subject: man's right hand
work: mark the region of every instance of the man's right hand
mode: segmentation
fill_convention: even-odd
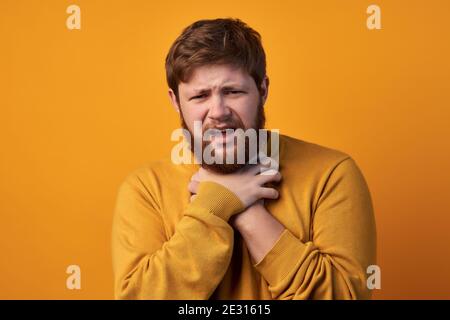
[[[279,195],[278,191],[273,188],[263,186],[267,183],[274,182],[278,182],[281,180],[281,176],[280,172],[270,169],[274,173],[268,174],[268,171],[261,174],[261,169],[265,169],[260,165],[249,165],[234,173],[228,174],[221,174],[209,171],[205,169],[201,168],[192,177],[188,187],[191,193],[196,194],[199,184],[204,181],[211,181],[222,185],[234,193],[241,201],[246,208],[250,206],[257,201],[261,199],[277,199]]]

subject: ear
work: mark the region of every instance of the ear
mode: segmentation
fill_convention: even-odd
[[[266,76],[263,80],[261,84],[260,91],[261,92],[263,105],[264,105],[266,101],[268,96],[269,82],[269,78]]]
[[[171,89],[170,88],[168,92],[170,100],[170,101],[172,105],[177,113],[180,113],[180,107],[176,96],[173,90]]]

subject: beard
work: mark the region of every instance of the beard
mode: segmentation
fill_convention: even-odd
[[[232,150],[227,149],[223,143],[222,146],[222,151],[219,156],[225,160],[229,151],[234,153],[233,157],[234,161],[233,163],[225,163],[225,161],[220,161],[224,163],[215,163],[209,164],[204,161],[203,156],[203,150],[208,147],[209,147],[212,141],[204,141],[202,136],[202,151],[200,157],[203,159],[199,159],[202,167],[207,170],[222,174],[227,174],[235,172],[246,166],[250,160],[250,151],[249,139],[245,139],[244,163],[238,163],[238,150],[237,137],[233,136]],[[256,116],[253,122],[254,126],[247,129],[239,117],[229,119],[220,125],[234,130],[241,129],[243,130],[252,129],[256,130],[257,140],[256,140],[259,145],[259,130],[264,128],[265,122],[265,115],[261,97],[258,104]],[[180,112],[181,124],[182,128],[188,130],[192,141],[188,141],[191,152],[195,155],[194,150],[194,133],[188,128],[183,116],[182,112]],[[210,129],[215,129],[215,125],[207,125],[202,127],[202,134]],[[212,156],[215,157],[218,150],[215,147],[212,151]],[[257,146],[257,153],[258,155],[259,146]]]

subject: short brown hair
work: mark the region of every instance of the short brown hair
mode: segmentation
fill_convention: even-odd
[[[167,55],[165,64],[167,81],[169,86],[178,98],[178,87],[179,83],[188,81],[190,75],[195,67],[211,64],[231,64],[242,68],[247,71],[253,78],[259,90],[266,75],[266,60],[259,33],[240,20],[228,18],[230,19],[199,20],[184,29],[181,34],[172,45]]]

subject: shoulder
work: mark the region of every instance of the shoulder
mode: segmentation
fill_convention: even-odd
[[[314,203],[318,203],[325,198],[341,199],[339,201],[347,197],[353,201],[360,200],[366,203],[370,203],[370,194],[368,186],[363,174],[355,160],[346,152],[305,141],[285,136],[280,137],[280,161],[281,170],[284,171],[283,179],[291,181],[290,185],[296,188],[304,188],[311,191],[315,199]]]
[[[349,154],[343,151],[311,142],[291,137],[284,135],[280,135],[280,157],[281,162],[286,162],[298,164],[298,165],[311,166],[324,169],[334,167],[346,160],[351,158]]]
[[[170,170],[172,170],[171,162],[166,160],[157,160],[155,161],[148,162],[132,170],[122,178],[118,186],[117,207],[126,206],[126,207],[133,206],[134,208],[141,207],[154,209],[160,212],[161,194],[161,183],[166,175],[170,175]]]
[[[358,165],[351,155],[346,152],[314,143],[282,135],[280,138],[280,168],[287,174],[303,179],[319,186],[324,186],[330,179],[337,180],[345,179],[364,184],[364,177]]]
[[[125,176],[123,180],[122,185],[133,188],[143,194],[149,194],[159,198],[161,193],[166,192],[171,192],[171,190],[176,190],[181,181],[188,181],[192,175],[197,170],[194,164],[191,165],[187,164],[175,164],[169,159],[161,159],[148,162],[138,167]]]
[[[178,168],[171,161],[167,159],[160,160],[156,160],[148,162],[132,170],[126,175],[124,179],[124,183],[135,184],[153,185],[162,179],[164,179],[169,176],[173,175]]]

